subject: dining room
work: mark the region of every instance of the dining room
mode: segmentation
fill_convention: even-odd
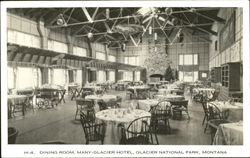
[[[235,7],[85,7],[41,8],[7,8],[7,92],[8,144],[59,144],[108,145],[243,145],[243,73],[243,8]]]

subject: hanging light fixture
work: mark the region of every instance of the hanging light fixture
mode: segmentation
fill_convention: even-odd
[[[155,31],[154,35],[154,39],[156,42],[157,38],[157,33]]]
[[[58,17],[57,22],[56,20],[57,25],[62,26],[66,26],[67,24],[63,16],[63,14],[60,14]]]
[[[149,33],[151,36],[152,32],[152,26],[149,26]]]
[[[106,9],[106,19],[109,19],[110,17],[110,10],[108,9]]]
[[[90,40],[93,36],[93,33],[89,32],[87,35],[87,36]]]

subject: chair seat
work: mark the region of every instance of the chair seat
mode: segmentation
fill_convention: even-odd
[[[137,145],[142,144],[150,144],[149,141],[150,140],[146,137],[141,135],[139,136],[133,137],[126,140],[126,144],[139,144]]]
[[[221,119],[213,119],[215,120],[210,120],[208,123],[209,126],[217,129],[220,124],[229,123],[230,123],[230,121]]]
[[[102,135],[98,133],[89,133],[88,137],[90,141],[97,141],[103,138],[103,135]]]

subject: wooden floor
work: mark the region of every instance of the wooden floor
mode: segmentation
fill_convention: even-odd
[[[70,100],[70,96],[66,96],[66,103],[60,105],[53,109],[29,111],[24,117],[20,116],[8,120],[8,125],[13,126],[17,128],[19,132],[16,142],[18,144],[38,144],[49,141],[60,140],[66,142],[70,144],[85,144],[85,140],[83,130],[81,125],[79,121],[75,121],[74,119],[76,107],[75,102]],[[193,103],[190,99],[189,104],[189,110],[191,119],[189,120],[185,117],[181,120],[170,120],[171,130],[172,128],[171,134],[159,134],[158,137],[160,145],[210,145],[211,140],[210,137],[210,133],[203,133],[204,127],[202,124],[203,115],[202,106],[198,103]],[[125,99],[125,92],[121,91],[114,91],[110,90],[109,94],[119,95],[123,97],[122,107],[126,107],[128,105],[132,102],[136,105],[137,100],[131,100]],[[117,144],[119,143],[113,143],[116,133],[113,133],[107,130],[104,144]],[[186,94],[185,94],[186,98],[191,98]],[[99,142],[93,143],[98,144]]]

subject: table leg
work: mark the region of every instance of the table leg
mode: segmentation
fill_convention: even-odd
[[[59,98],[59,102],[60,104],[62,100],[65,104],[64,94],[65,96],[66,91],[61,91],[59,92],[61,96],[60,100]]]
[[[76,88],[75,91],[74,91],[72,96],[71,99],[72,100],[77,96],[78,92],[78,90]]]

